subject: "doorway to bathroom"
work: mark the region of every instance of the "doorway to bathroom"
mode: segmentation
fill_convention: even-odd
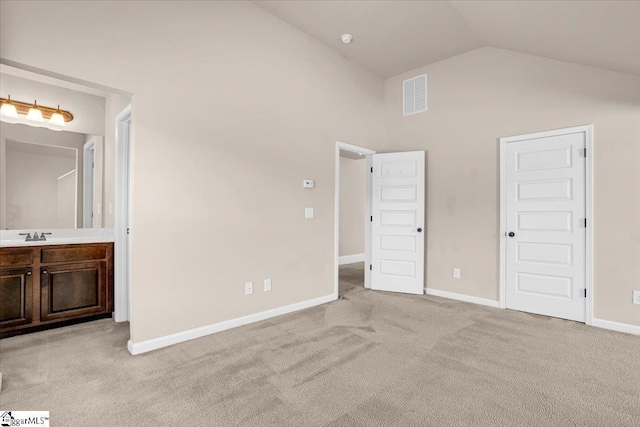
[[[369,287],[369,274],[365,266],[367,259],[367,249],[370,236],[370,222],[365,220],[370,216],[367,193],[369,189],[369,182],[367,172],[370,160],[369,156],[376,151],[340,142],[336,142],[336,149],[336,263],[336,292],[339,297],[362,288]]]

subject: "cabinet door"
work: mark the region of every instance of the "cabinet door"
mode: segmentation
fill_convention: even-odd
[[[16,269],[0,269],[0,329],[8,328],[25,324],[32,323],[32,318],[33,303],[32,296],[32,273],[30,268],[18,268]]]
[[[106,294],[107,273],[105,261],[92,262],[50,266],[41,268],[41,312],[40,316],[42,321],[78,317],[105,312],[107,307]]]

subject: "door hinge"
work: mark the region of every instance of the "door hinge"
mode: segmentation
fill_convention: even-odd
[[[127,235],[131,234],[130,233],[130,229],[128,227],[126,230]]]
[[[586,229],[587,225],[587,220],[585,217],[584,222],[584,226]]]
[[[587,288],[583,289],[583,294],[586,299],[587,295],[587,289],[585,289]]]
[[[373,218],[371,215],[370,217],[370,222],[374,221],[373,220]]]
[[[372,264],[370,264],[370,269],[372,272]]]
[[[373,173],[373,167],[370,168],[371,173]]]
[[[587,155],[587,150],[585,147],[583,150],[583,155],[586,159]]]

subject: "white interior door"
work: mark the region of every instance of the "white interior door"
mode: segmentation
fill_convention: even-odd
[[[585,154],[586,135],[583,131],[568,134],[545,137],[532,136],[528,139],[506,143],[506,166],[506,308],[584,322],[586,310],[585,262],[586,256],[586,229]]]
[[[372,224],[371,245],[371,289],[418,294],[424,294],[424,243],[425,157],[423,151],[409,152],[376,154],[372,155],[371,208],[372,215],[370,219]]]

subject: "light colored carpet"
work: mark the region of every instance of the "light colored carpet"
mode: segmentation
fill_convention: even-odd
[[[490,308],[428,296],[413,296],[369,291],[362,288],[363,265],[348,266],[341,273],[341,299],[325,305],[133,357],[127,351],[128,325],[105,320],[0,341],[0,369],[5,377],[0,402],[2,410],[51,410],[52,425],[114,426],[187,425],[218,426],[244,425],[249,426],[527,426],[640,426],[640,338],[567,321]]]

